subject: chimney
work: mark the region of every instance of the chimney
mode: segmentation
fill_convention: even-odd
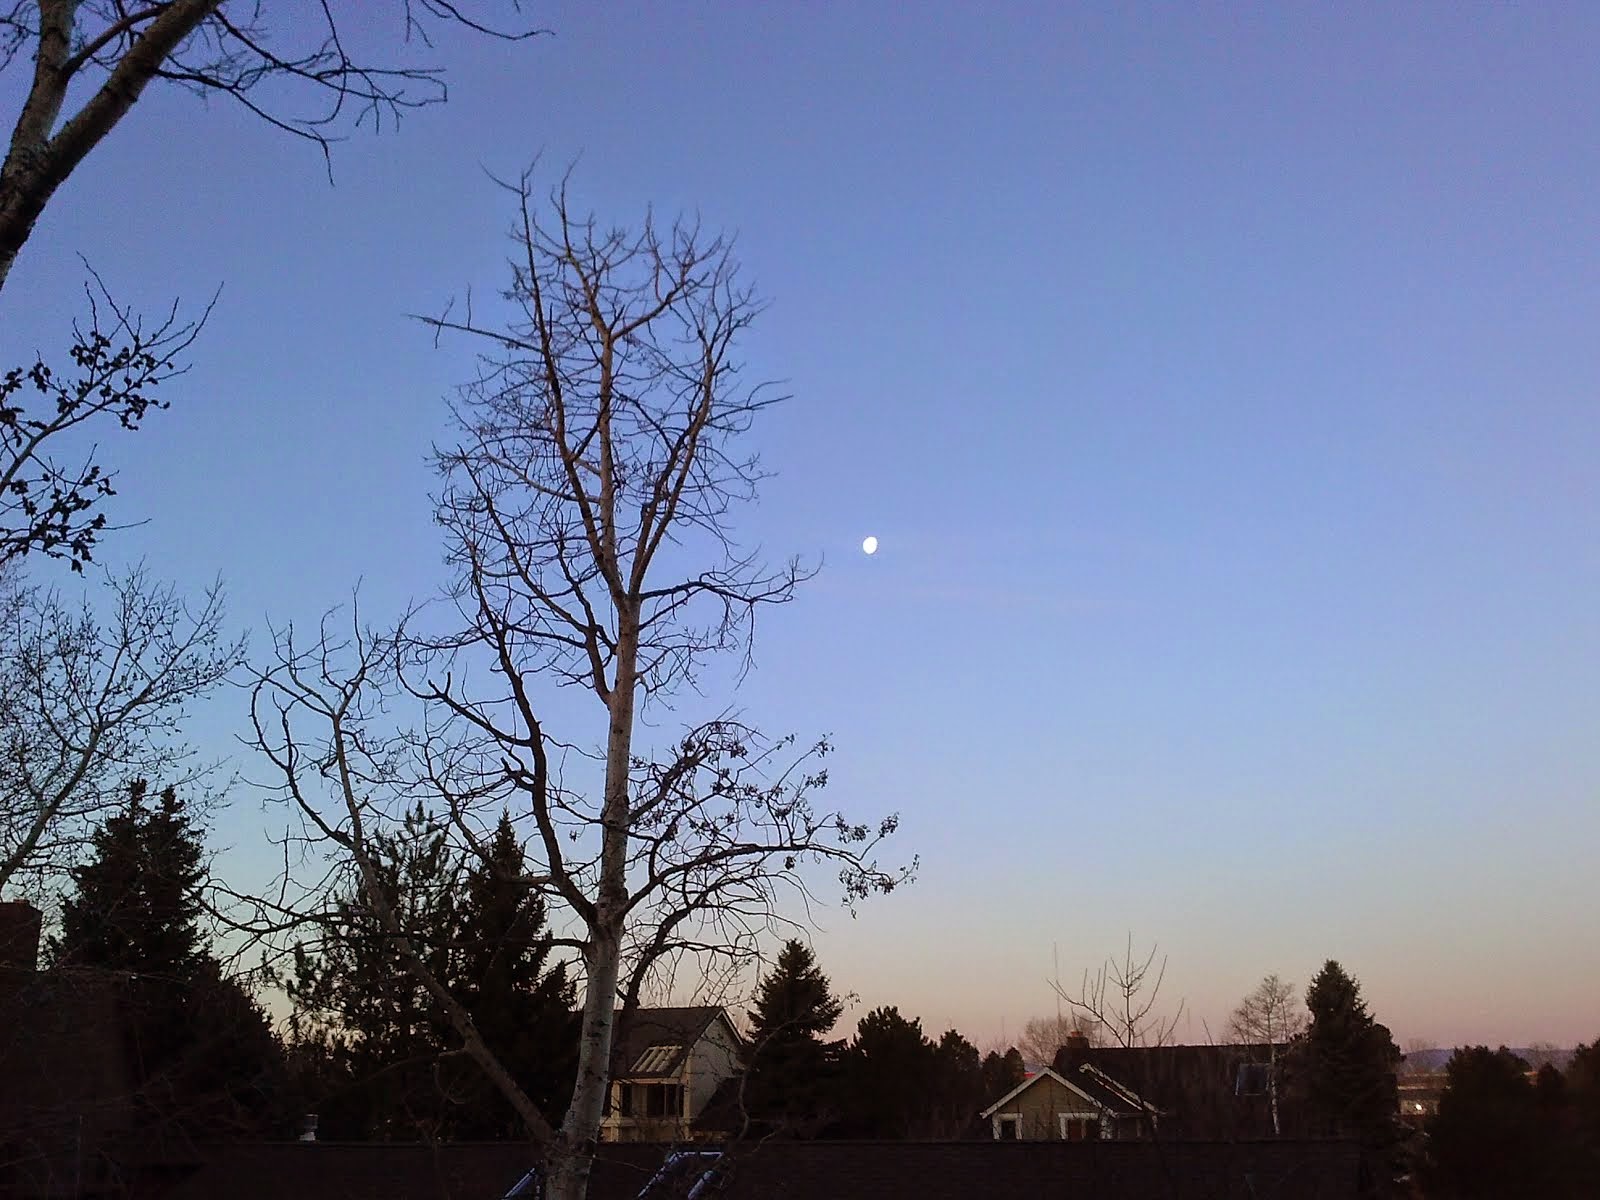
[[[1072,1071],[1087,1060],[1090,1048],[1089,1040],[1084,1033],[1077,1029],[1069,1033],[1059,1056],[1066,1070]]]
[[[6,969],[33,972],[37,970],[42,918],[40,911],[26,900],[0,901],[0,969]]]

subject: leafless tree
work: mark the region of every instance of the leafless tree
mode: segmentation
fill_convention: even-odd
[[[158,79],[204,95],[225,95],[272,125],[315,144],[325,153],[344,128],[396,119],[402,111],[444,101],[447,88],[438,68],[375,62],[353,48],[361,39],[354,26],[369,15],[364,4],[332,0],[300,8],[265,0],[0,0],[0,72],[31,59],[33,69],[0,172],[0,289],[35,223],[60,186],[131,110],[148,84]],[[434,26],[449,22],[513,41],[540,31],[525,27],[495,28],[451,0],[403,0],[387,7],[405,40],[427,44]],[[516,0],[505,5],[516,14]]]
[[[80,573],[108,524],[101,503],[114,494],[114,475],[95,462],[95,447],[81,444],[84,434],[113,426],[135,431],[151,410],[167,407],[157,396],[160,386],[186,369],[178,360],[195,339],[205,320],[183,321],[174,307],[161,322],[148,324],[115,302],[97,278],[87,292],[89,319],[73,326],[72,370],[57,371],[39,357],[30,368],[13,368],[0,377],[0,568],[33,552],[67,560]]]
[[[540,205],[526,176],[510,186],[518,201],[509,323],[486,324],[468,309],[428,321],[439,334],[463,334],[487,346],[479,374],[454,407],[458,440],[436,455],[443,483],[437,506],[455,572],[450,598],[459,623],[446,635],[319,635],[302,645],[286,632],[256,692],[257,737],[309,838],[334,849],[365,881],[370,902],[462,1038],[462,1047],[506,1093],[546,1152],[552,1200],[582,1197],[608,1085],[614,1030],[652,980],[687,955],[707,971],[754,956],[758,940],[782,920],[784,899],[808,906],[813,869],[831,863],[850,903],[897,886],[912,869],[880,866],[875,855],[898,821],[855,822],[819,803],[827,743],[797,753],[788,739],[772,742],[725,710],[684,725],[660,746],[635,738],[641,713],[682,721],[670,704],[693,702],[721,652],[747,665],[756,609],[788,600],[804,573],[795,561],[771,571],[733,541],[731,517],[764,477],[757,459],[738,448],[753,419],[778,398],[740,381],[734,344],[761,307],[738,277],[728,243],[684,222],[609,230],[571,211],[564,186]],[[503,808],[526,821],[559,944],[572,950],[585,975],[578,1081],[562,1127],[552,1131],[515,1087],[446,989],[439,985],[371,885],[370,831],[419,798],[472,849]],[[551,697],[565,687],[595,703],[596,734],[557,740],[550,726],[576,709]],[[409,733],[380,732],[398,705],[416,704],[423,715]],[[287,901],[264,920],[293,920]]]
[[[93,824],[122,798],[121,783],[132,777],[169,777],[180,755],[173,736],[185,706],[218,684],[241,660],[243,643],[226,639],[221,588],[213,586],[196,609],[185,604],[171,587],[153,584],[140,569],[108,579],[106,614],[98,617],[89,604],[69,604],[58,592],[12,583],[0,592],[0,886],[47,880],[76,859]]]
[[[1058,1050],[1067,1043],[1069,1035],[1080,1032],[1091,1045],[1098,1045],[1104,1036],[1097,1020],[1080,1011],[1030,1018],[1026,1023],[1015,1045],[1031,1068],[1052,1065]]]
[[[1408,1075],[1429,1073],[1438,1067],[1428,1064],[1428,1054],[1439,1049],[1437,1041],[1428,1037],[1419,1036],[1406,1039],[1402,1064],[1399,1069],[1399,1073]]]
[[[1274,974],[1269,974],[1238,1004],[1229,1016],[1228,1033],[1231,1040],[1240,1044],[1267,1047],[1269,1071],[1267,1085],[1274,1132],[1281,1135],[1278,1068],[1280,1049],[1305,1031],[1309,1020],[1308,1011],[1298,1001],[1297,987]]]
[[[1165,955],[1157,962],[1158,947],[1155,943],[1143,959],[1138,958],[1130,932],[1123,956],[1108,957],[1096,971],[1085,970],[1078,990],[1070,993],[1059,980],[1051,981],[1054,990],[1075,1016],[1102,1029],[1107,1037],[1123,1047],[1170,1045],[1183,1014],[1183,1001],[1169,1017],[1160,1013],[1160,993],[1167,964]]]
[[[1298,1000],[1298,988],[1275,974],[1268,974],[1238,1004],[1229,1016],[1228,1033],[1233,1042],[1247,1044],[1280,1044],[1288,1042],[1305,1030],[1308,1022],[1308,1012]]]
[[[1551,1041],[1537,1041],[1529,1044],[1522,1056],[1528,1064],[1530,1070],[1537,1071],[1546,1065],[1550,1065],[1560,1069],[1568,1057],[1568,1052]]]

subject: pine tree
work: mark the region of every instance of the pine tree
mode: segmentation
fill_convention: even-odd
[[[305,1106],[319,1114],[319,1134],[330,1139],[412,1140],[438,1136],[442,1096],[432,1066],[448,1042],[429,995],[405,968],[401,955],[354,884],[334,904],[324,939],[314,947],[296,945],[292,970],[283,986],[293,1006],[289,1024],[291,1062]],[[426,949],[431,970],[448,977],[450,944],[455,925],[455,864],[445,836],[418,810],[409,813],[396,835],[373,837],[379,884],[413,944]]]
[[[870,1012],[859,1022],[857,1035],[846,1056],[848,1089],[853,1111],[847,1132],[856,1137],[907,1138],[923,1134],[931,1113],[930,1089],[933,1081],[935,1046],[923,1033],[919,1020],[903,1018],[896,1007],[883,1007]]]
[[[751,1053],[745,1088],[745,1106],[752,1119],[770,1128],[800,1135],[813,1134],[837,1112],[839,1042],[824,1041],[844,1008],[832,993],[829,979],[819,970],[812,951],[799,940],[789,940],[779,953],[773,971],[761,982],[751,1017]]]
[[[56,964],[120,969],[186,984],[192,982],[208,959],[199,925],[201,884],[205,877],[201,839],[172,786],[163,790],[154,809],[147,805],[148,782],[140,780],[131,783],[126,810],[108,818],[93,834],[91,859],[71,871],[76,891],[63,902],[60,934],[51,938],[48,946]]]
[[[1424,1177],[1428,1194],[1469,1200],[1518,1195],[1553,1197],[1566,1195],[1559,1128],[1546,1120],[1535,1088],[1527,1078],[1528,1064],[1505,1047],[1492,1051],[1483,1045],[1455,1050],[1446,1067],[1447,1080],[1436,1114],[1429,1120]],[[1559,1090],[1560,1075],[1552,1069],[1556,1087],[1545,1080],[1546,1093]]]
[[[329,936],[318,948],[296,947],[293,972],[284,984],[294,1007],[290,1021],[293,1061],[305,1103],[315,1107],[325,1136],[354,1139],[459,1139],[521,1136],[521,1122],[472,1064],[455,1055],[460,1040],[428,994],[403,967],[399,954],[354,886],[336,904]],[[552,965],[543,901],[526,881],[524,856],[508,817],[503,816],[482,861],[470,861],[450,847],[447,836],[417,809],[395,836],[376,839],[379,881],[413,945],[424,948],[431,971],[462,1000],[487,1043],[549,1117],[559,1121],[571,1091],[577,1046],[574,988],[563,964]]]
[[[932,1125],[928,1132],[931,1137],[960,1138],[969,1132],[977,1115],[985,1106],[985,1087],[983,1066],[979,1051],[954,1028],[944,1033],[935,1047],[932,1066],[933,1080],[931,1095],[933,1102]]]
[[[198,1137],[255,1136],[271,1132],[282,1120],[284,1073],[282,1049],[264,1013],[241,983],[224,975],[200,926],[202,887],[206,880],[202,833],[171,786],[163,790],[154,806],[149,805],[147,781],[132,782],[126,809],[109,817],[94,833],[90,858],[71,872],[76,890],[63,901],[60,933],[49,940],[49,952],[57,967],[115,970],[130,973],[130,1039],[138,1100],[150,1133],[157,1126],[171,1126]]]
[[[574,987],[563,964],[549,965],[552,946],[543,932],[546,918],[543,898],[525,881],[526,859],[508,816],[503,813],[485,859],[469,871],[459,912],[458,959],[451,965],[461,998],[486,1041],[552,1123],[560,1124],[576,1073],[578,1031]],[[522,1120],[471,1064],[462,1062],[457,1102],[446,1124],[451,1135],[460,1138],[513,1138],[523,1135]]]
[[[1402,1131],[1398,1116],[1398,1096],[1395,1072],[1402,1057],[1387,1027],[1373,1020],[1360,993],[1359,984],[1335,961],[1329,959],[1307,989],[1306,1002],[1312,1018],[1304,1035],[1294,1044],[1289,1069],[1293,1091],[1303,1102],[1312,1121],[1314,1133],[1354,1137],[1360,1141],[1368,1157],[1376,1191],[1387,1194],[1399,1172]]]
[[[1019,1050],[1011,1046],[1004,1055],[992,1050],[982,1059],[982,1070],[984,1085],[984,1108],[997,1101],[1023,1082],[1026,1077],[1025,1062]]]

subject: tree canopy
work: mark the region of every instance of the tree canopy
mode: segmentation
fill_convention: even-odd
[[[286,1094],[282,1050],[268,1020],[243,983],[225,974],[201,925],[201,890],[207,878],[202,845],[204,835],[173,787],[165,787],[151,804],[146,780],[131,783],[126,806],[95,830],[90,858],[71,872],[75,890],[63,900],[60,932],[49,940],[48,951],[57,966],[126,972],[130,977],[129,1035],[136,1096],[131,1097],[148,1128],[172,1126],[198,1137],[261,1136],[281,1129]]]
[[[1307,988],[1306,999],[1311,1018],[1305,1034],[1295,1043],[1290,1069],[1293,1091],[1303,1102],[1314,1133],[1357,1137],[1369,1157],[1373,1171],[1388,1187],[1398,1173],[1401,1135],[1398,1114],[1398,1093],[1395,1071],[1402,1057],[1388,1028],[1374,1020],[1361,996],[1359,984],[1335,960],[1328,960]]]
[[[324,1136],[359,1140],[515,1137],[523,1132],[517,1114],[471,1064],[460,1060],[458,1036],[432,996],[404,966],[402,952],[365,903],[361,889],[355,885],[336,901],[318,947],[296,946],[292,973],[285,983],[291,1002],[291,1049],[299,1085],[318,1112]],[[378,839],[378,879],[406,934],[471,1014],[472,1021],[551,1119],[558,1120],[571,1085],[576,1049],[573,988],[563,964],[552,963],[542,899],[526,882],[523,852],[506,818],[494,830],[486,860],[464,858],[420,810],[412,810],[401,830]]]
[[[828,978],[822,973],[810,948],[796,938],[783,945],[771,972],[762,979],[751,1015],[750,1058],[745,1089],[745,1108],[752,1119],[769,1128],[795,1134],[814,1133],[838,1111],[838,1060],[842,1042],[825,1040],[844,1008],[832,991]]]

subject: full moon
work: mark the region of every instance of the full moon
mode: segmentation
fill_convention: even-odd
[[[878,539],[874,536],[868,536],[863,541],[861,545],[862,551],[869,556],[875,554],[878,548]]]

